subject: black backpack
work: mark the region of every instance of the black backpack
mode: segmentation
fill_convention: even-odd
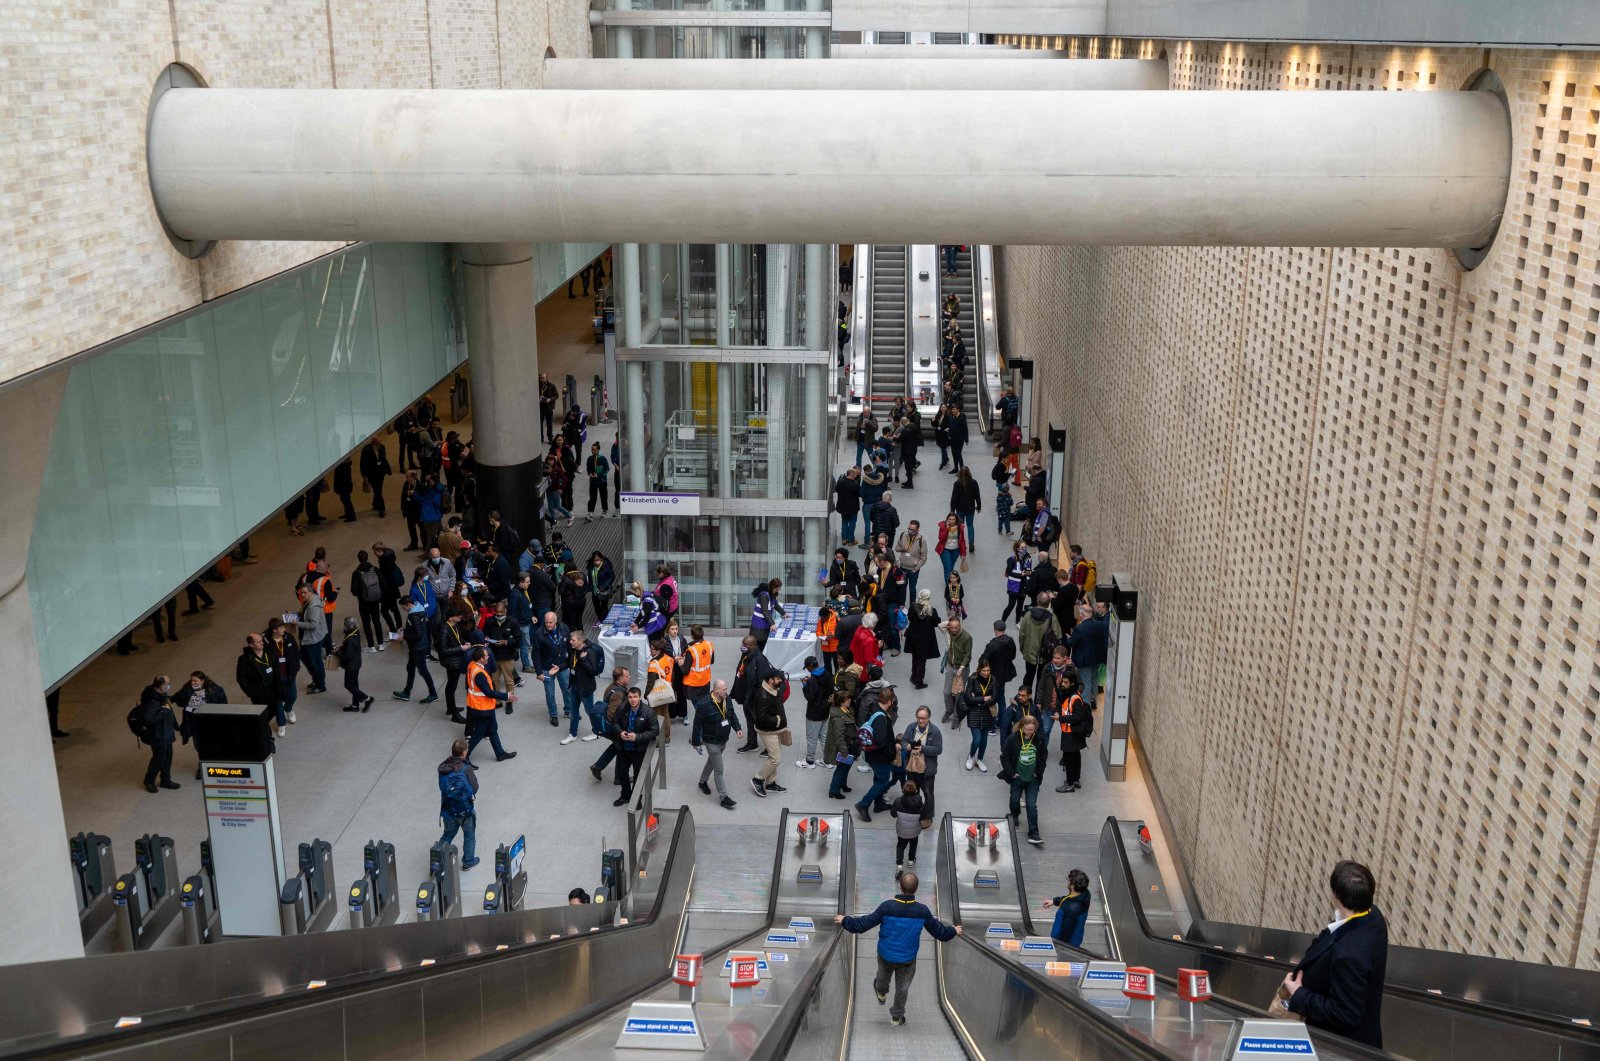
[[[365,570],[358,569],[355,573],[355,594],[358,600],[370,603],[379,601],[381,594],[381,584],[376,567],[372,567]]]
[[[157,720],[156,715],[157,707],[141,700],[128,713],[126,717],[127,724],[131,732],[139,743],[148,743],[153,735]]]

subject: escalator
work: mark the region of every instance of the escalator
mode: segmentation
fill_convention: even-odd
[[[621,903],[520,911],[313,935],[230,941],[219,944],[11,966],[0,969],[0,1057],[52,1058],[134,1051],[143,1056],[293,1056],[306,1059],[444,1053],[476,1056],[518,1039],[534,1029],[559,1029],[588,1019],[657,980],[677,946],[695,871],[695,821],[684,808],[659,814],[659,830],[639,839],[630,896]]]
[[[1388,955],[1383,1015],[1385,1047],[1396,1055],[1442,1061],[1473,1061],[1495,1059],[1589,1061],[1600,1059],[1600,1031],[1588,1022],[1600,1016],[1600,973],[1437,951],[1391,946]],[[1154,858],[1140,847],[1138,836],[1142,821],[1106,821],[1100,836],[1100,888],[1118,958],[1169,975],[1179,967],[1207,970],[1214,993],[1250,1004],[1269,998],[1313,937],[1301,933],[1201,921],[1184,934],[1171,912]]]
[[[909,330],[907,267],[908,255],[906,246],[875,245],[871,247],[871,292],[869,355],[866,393],[857,396],[886,406],[896,398],[908,394]]]
[[[785,811],[779,827],[766,919],[756,930],[717,940],[721,925],[699,926],[693,909],[687,912],[678,953],[702,955],[704,975],[696,994],[694,1011],[706,1056],[722,1058],[842,1057],[849,1022],[838,1019],[848,1012],[852,987],[853,941],[833,923],[833,915],[847,911],[854,882],[852,821],[846,814],[804,816]],[[562,1057],[572,1059],[639,1057],[638,1050],[619,1046],[619,1038],[652,1006],[683,1002],[681,990],[662,965],[655,980],[624,1002],[555,1029],[542,1029],[487,1055],[493,1059]],[[729,978],[722,973],[732,954],[749,950],[763,955],[763,978],[744,1004],[731,1005]],[[709,863],[699,870],[710,877],[699,885],[716,893],[718,866]]]
[[[969,246],[957,252],[957,270],[954,276],[945,276],[941,255],[938,300],[940,309],[940,324],[942,337],[943,319],[942,307],[948,294],[954,293],[961,303],[957,318],[967,355],[967,365],[962,393],[962,407],[971,431],[977,433],[980,425],[980,407],[977,368],[980,350],[976,325],[974,271],[974,247]]]

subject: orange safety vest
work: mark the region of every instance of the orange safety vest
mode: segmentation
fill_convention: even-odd
[[[1082,697],[1075,692],[1060,708],[1060,727],[1063,734],[1071,735],[1072,730],[1069,718],[1076,710],[1073,702],[1082,703]]]
[[[690,658],[690,671],[683,681],[686,687],[702,688],[710,683],[713,654],[712,646],[708,642],[702,641],[688,645],[688,654]]]
[[[315,592],[324,600],[324,611],[327,616],[333,614],[336,608],[336,603],[328,599],[327,590],[332,586],[330,577],[324,575],[314,580],[313,585]]]
[[[837,627],[837,615],[831,615],[824,619],[819,620],[817,631],[820,642],[821,651],[828,653],[837,651],[839,642],[836,635]]]
[[[492,712],[497,708],[497,698],[478,692],[477,677],[481,675],[488,680],[488,669],[481,663],[474,661],[469,664],[466,674],[467,682],[467,707],[469,711]]]
[[[669,655],[661,655],[651,661],[647,669],[660,679],[670,685],[672,678],[674,663],[673,658]]]

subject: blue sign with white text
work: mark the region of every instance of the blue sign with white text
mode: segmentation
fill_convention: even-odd
[[[696,1031],[695,1022],[691,1020],[673,1020],[629,1018],[626,1022],[624,1032],[634,1034],[694,1035]]]
[[[1311,1042],[1305,1039],[1280,1039],[1256,1037],[1246,1037],[1241,1039],[1236,1054],[1284,1055],[1294,1055],[1309,1056],[1315,1054]]]

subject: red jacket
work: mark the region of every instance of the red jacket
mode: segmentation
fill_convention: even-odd
[[[874,664],[882,666],[878,643],[874,630],[863,625],[858,628],[852,638],[850,646],[853,662],[860,665],[864,671]]]
[[[948,522],[940,522],[936,545],[936,552],[941,552],[946,548],[949,526]],[[969,551],[965,539],[965,523],[957,522],[957,542],[960,555],[964,557]]]

